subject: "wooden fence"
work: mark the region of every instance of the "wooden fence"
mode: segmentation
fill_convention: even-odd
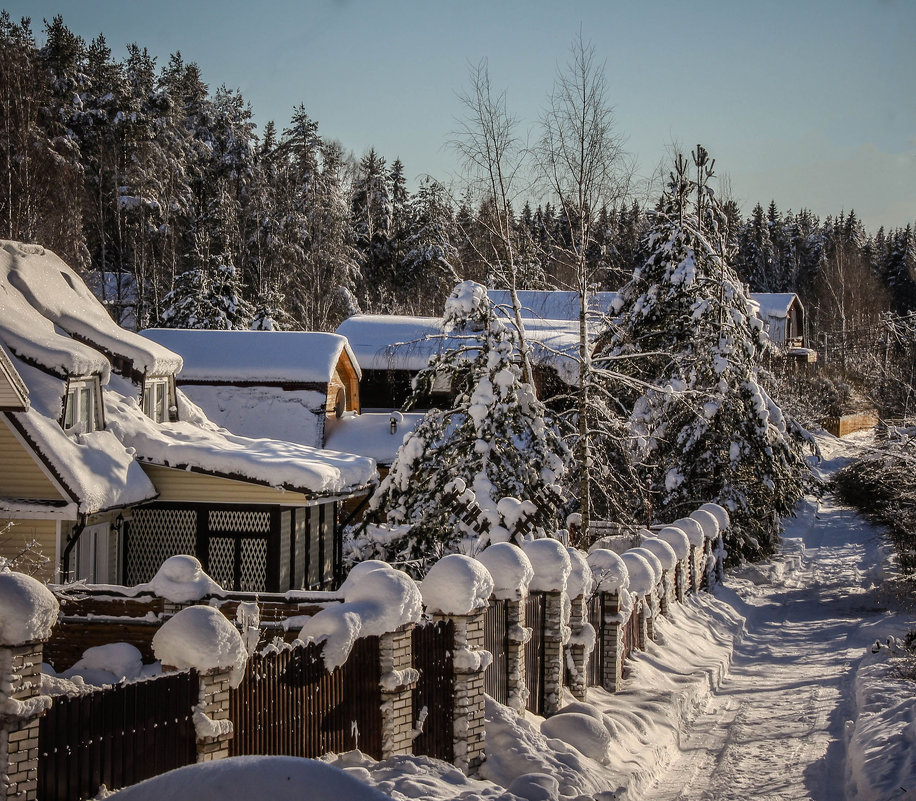
[[[322,646],[298,644],[263,654],[254,654],[249,659],[244,678],[238,688],[230,690],[229,715],[234,727],[234,735],[230,743],[230,755],[286,755],[304,757],[319,757],[328,752],[343,752],[357,748],[375,758],[381,758],[381,699],[378,637],[370,637],[357,640],[345,664],[331,672],[327,671],[321,656]]]
[[[545,689],[546,603],[546,593],[530,593],[526,600],[526,625],[533,631],[525,647],[526,680],[529,694],[526,709],[536,714],[543,714],[544,707]]]
[[[121,788],[196,761],[196,734],[191,714],[198,700],[199,680],[195,672],[166,675],[153,680],[120,685],[75,697],[57,697],[47,714],[39,720],[38,798],[42,801],[76,801],[95,797],[101,785],[111,788]]]
[[[453,657],[454,649],[454,620],[441,620],[436,622],[428,621],[416,626],[412,633],[413,667],[419,671],[420,677],[412,695],[413,721],[422,721],[422,731],[414,740],[414,755],[425,755],[451,762],[454,758],[454,740],[453,736],[455,680]]]
[[[484,648],[492,654],[492,661],[484,675],[484,689],[486,693],[500,703],[505,705],[509,703],[510,685],[509,676],[508,601],[491,599],[486,611],[484,621]]]

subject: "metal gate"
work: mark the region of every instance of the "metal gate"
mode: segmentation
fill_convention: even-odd
[[[484,648],[492,654],[492,661],[484,673],[484,691],[501,704],[508,704],[509,696],[508,623],[508,600],[491,600],[485,613],[484,622]]]
[[[327,670],[321,656],[322,646],[298,644],[272,653],[251,655],[244,678],[238,688],[230,691],[229,705],[235,734],[230,743],[230,755],[286,755],[315,758],[330,752],[342,752],[358,748],[376,759],[381,758],[381,703],[379,641],[376,636],[357,640],[345,664],[331,672]]]
[[[199,681],[196,672],[164,675],[151,680],[121,685],[76,697],[56,697],[49,711],[39,722],[37,795],[41,801],[73,801],[95,797],[103,783],[109,789],[119,789],[196,761],[196,735],[192,717],[194,706],[199,702]]]
[[[422,722],[422,733],[414,739],[414,754],[430,756],[450,762],[454,760],[454,739],[453,735],[455,678],[453,661],[454,647],[454,621],[423,622],[414,628],[412,635],[413,666],[421,674],[413,693],[413,720]]]
[[[525,648],[526,678],[529,695],[526,708],[536,714],[543,714],[544,702],[545,644],[546,620],[546,594],[541,592],[530,593],[526,601],[526,625],[532,629],[532,634]]]

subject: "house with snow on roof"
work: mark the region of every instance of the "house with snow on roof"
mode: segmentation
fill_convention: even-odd
[[[258,591],[331,587],[342,559],[338,515],[342,502],[367,493],[376,479],[373,460],[272,439],[251,439],[217,426],[174,383],[183,361],[173,350],[117,326],[74,271],[53,254],[37,246],[0,241],[0,345],[5,349],[0,376],[0,531],[8,522],[14,525],[0,543],[0,555],[9,557],[33,539],[50,560],[42,577],[52,580],[74,577],[95,581],[134,584],[149,580],[167,557],[180,552],[196,555],[211,575],[226,588]]]

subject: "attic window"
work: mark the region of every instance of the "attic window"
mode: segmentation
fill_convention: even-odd
[[[157,423],[170,421],[169,406],[169,379],[165,377],[149,377],[144,380],[142,395],[142,409],[145,414]]]
[[[98,377],[85,377],[83,378],[72,378],[68,380],[67,390],[64,407],[63,427],[67,432],[84,433],[104,428],[101,404],[101,392]]]

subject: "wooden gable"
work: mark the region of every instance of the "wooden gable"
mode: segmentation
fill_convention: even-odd
[[[0,497],[32,501],[48,501],[59,502],[68,500],[62,493],[58,485],[48,475],[39,459],[21,440],[8,423],[4,415],[0,414]]]
[[[329,416],[339,416],[344,412],[352,411],[357,413],[361,411],[359,392],[359,374],[346,348],[342,350],[328,385],[326,407],[326,411]]]

